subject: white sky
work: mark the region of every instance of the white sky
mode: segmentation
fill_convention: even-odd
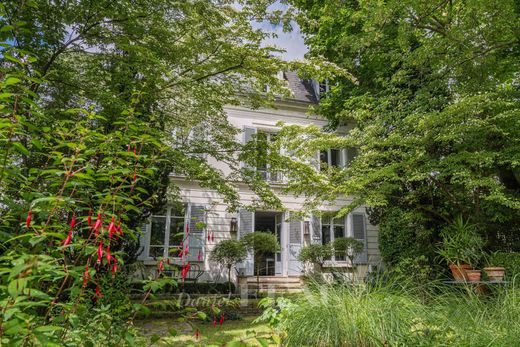
[[[292,23],[293,30],[287,33],[283,32],[281,25],[273,25],[268,22],[263,22],[259,23],[253,23],[253,26],[269,33],[275,33],[278,37],[269,39],[265,41],[266,44],[273,45],[283,49],[286,51],[283,55],[285,60],[301,60],[308,50],[303,40],[299,27],[296,23]],[[269,8],[273,10],[283,10],[287,9],[287,5],[276,3]]]

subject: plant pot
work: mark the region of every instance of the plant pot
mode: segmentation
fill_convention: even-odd
[[[485,267],[483,270],[487,275],[490,281],[496,281],[500,282],[503,281],[504,276],[505,272],[505,268],[501,267]]]
[[[481,270],[467,270],[465,271],[467,279],[470,282],[479,282],[481,279]]]
[[[466,271],[472,269],[471,265],[467,264],[449,264],[450,269],[452,272],[453,278],[457,281],[466,281],[467,279],[466,275]]]

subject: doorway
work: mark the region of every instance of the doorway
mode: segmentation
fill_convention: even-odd
[[[282,237],[283,213],[277,212],[256,211],[254,220],[255,222],[254,231],[266,232],[274,234],[276,237],[279,245],[281,245]],[[282,267],[282,255],[281,250],[277,252],[274,252],[255,257],[254,262],[260,265],[258,272],[259,276],[273,276],[282,275],[283,268]],[[255,265],[254,270],[254,275],[257,275],[257,267]]]

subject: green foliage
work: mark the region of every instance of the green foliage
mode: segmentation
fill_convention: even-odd
[[[518,306],[520,305],[518,289],[514,285],[504,289],[497,289],[493,296],[484,298],[469,291],[459,290],[429,282],[430,290],[422,293],[426,296],[417,296],[414,288],[400,286],[399,282],[389,281],[384,283],[378,282],[370,286],[362,284],[348,286],[318,285],[312,293],[295,302],[289,314],[279,323],[284,339],[283,344],[287,346],[400,346],[486,346],[490,345],[505,346],[512,344],[520,337],[520,329],[516,323],[519,316]]]
[[[520,275],[520,253],[495,252],[489,257],[489,266],[495,266],[504,267],[506,270],[505,276],[511,281],[515,276]]]
[[[303,247],[300,251],[298,258],[301,262],[307,262],[322,267],[324,262],[328,259],[330,259],[332,255],[332,248],[330,244],[323,245],[321,244],[311,244]]]
[[[320,101],[316,111],[330,120],[331,128],[350,129],[344,137],[320,134],[316,128],[291,126],[282,131],[279,142],[289,142],[288,147],[298,149],[292,153],[302,162],[320,149],[357,147],[359,153],[347,168],[317,173],[290,162],[286,174],[290,178],[289,189],[308,197],[309,206],[317,206],[321,200],[332,200],[340,196],[353,196],[353,203],[341,212],[347,212],[361,205],[372,207],[383,227],[389,210],[398,209],[406,218],[399,230],[386,228],[389,241],[381,244],[383,256],[395,264],[399,257],[391,239],[406,239],[404,251],[411,253],[411,243],[416,242],[421,253],[431,257],[430,245],[438,240],[439,234],[456,216],[461,215],[479,225],[491,249],[513,251],[518,248],[520,197],[519,152],[520,144],[520,107],[518,101],[520,94],[517,78],[520,65],[518,42],[520,35],[515,25],[520,17],[520,8],[514,0],[491,2],[483,0],[468,2],[413,0],[370,1],[290,0],[300,12],[298,20],[310,50],[307,56],[324,58],[348,71],[354,78],[337,77],[330,81],[331,89]]]
[[[238,164],[249,153],[235,140],[238,130],[228,123],[223,107],[227,105],[259,106],[268,104],[277,95],[287,95],[287,90],[275,74],[287,64],[271,55],[272,48],[260,46],[265,34],[251,27],[249,16],[267,17],[265,6],[245,3],[239,11],[229,2],[152,0],[137,4],[133,1],[55,2],[33,1],[3,1],[0,5],[0,40],[2,44],[0,67],[0,236],[1,247],[0,300],[3,308],[0,319],[0,344],[5,345],[124,345],[133,344],[133,329],[127,323],[143,305],[130,305],[126,296],[128,288],[126,281],[133,275],[126,268],[136,258],[141,223],[150,213],[176,197],[176,187],[171,187],[170,174],[174,171],[217,191],[231,208],[237,208],[238,196],[231,180],[206,162],[207,156],[230,164],[231,176],[247,181],[256,191],[254,182]],[[173,280],[160,279],[147,284],[142,302]],[[269,189],[257,193],[270,203],[277,201]],[[265,85],[269,85],[270,92],[265,94]]]
[[[382,216],[377,221],[379,225],[378,236],[379,247],[382,259],[386,265],[391,266],[398,264],[403,259],[416,258],[424,254],[432,263],[436,255],[435,250],[430,246],[438,241],[432,237],[432,232],[424,227],[424,218],[413,211],[403,211],[398,208],[387,208]]]
[[[217,262],[222,265],[229,269],[230,268],[237,263],[243,261],[247,256],[247,251],[246,247],[244,243],[236,240],[223,240],[216,245],[212,251],[210,255],[210,260]]]
[[[351,264],[353,264],[355,259],[359,254],[363,252],[364,248],[364,243],[351,237],[341,237],[334,240],[332,246],[336,254],[340,255],[345,256],[349,259]]]
[[[228,272],[229,293],[232,293],[231,280],[231,271],[233,266],[239,262],[243,261],[247,256],[247,249],[244,243],[236,240],[223,240],[217,244],[210,254],[210,260],[215,261],[219,263],[227,268]]]
[[[280,250],[280,246],[275,235],[271,233],[254,231],[254,232],[246,234],[240,241],[244,244],[247,249],[251,251],[256,255],[261,255],[272,252],[276,252]]]
[[[279,333],[282,332],[282,324],[288,317],[291,313],[292,309],[295,309],[295,305],[291,299],[283,297],[273,298],[267,297],[260,300],[257,306],[263,310],[261,315],[255,319],[254,323],[266,323],[275,331]]]
[[[441,234],[442,238],[442,244],[437,253],[449,264],[469,264],[475,266],[479,260],[480,261],[483,256],[483,252],[482,248],[484,244],[482,237],[476,232],[476,226],[469,223],[469,221],[464,221],[461,215],[454,222],[454,223],[443,230]]]

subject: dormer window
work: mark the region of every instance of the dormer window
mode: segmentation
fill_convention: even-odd
[[[329,91],[329,82],[330,81],[326,80],[322,82],[319,82],[319,97],[321,98],[325,96]]]

